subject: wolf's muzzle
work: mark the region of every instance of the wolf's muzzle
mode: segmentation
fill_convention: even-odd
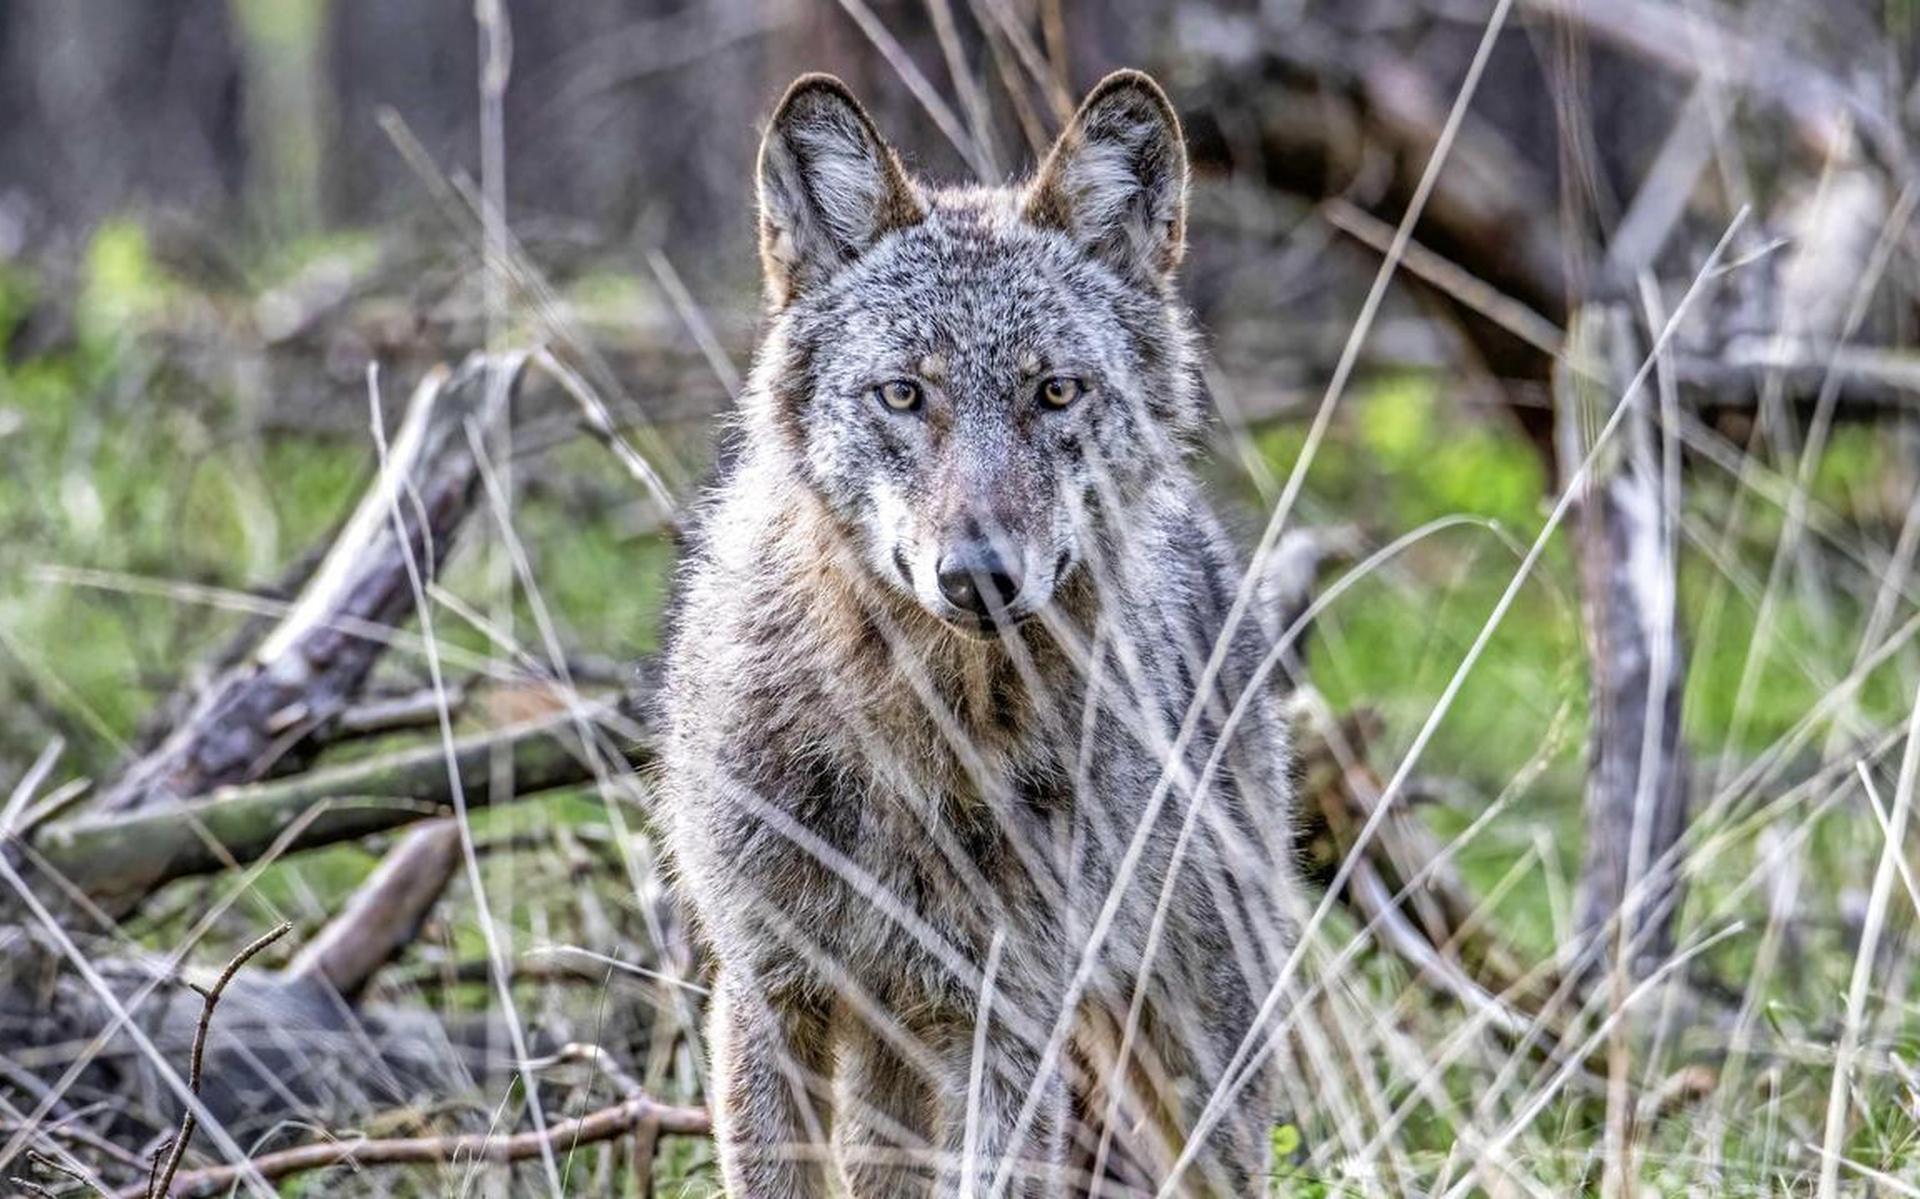
[[[937,582],[942,597],[956,609],[985,621],[991,621],[1006,612],[1020,592],[1022,581],[1017,565],[1006,562],[988,543],[978,542],[962,545],[942,556],[937,567]]]

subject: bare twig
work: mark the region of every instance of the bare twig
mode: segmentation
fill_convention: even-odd
[[[106,1194],[96,1182],[77,1169],[36,1150],[28,1149],[25,1156],[28,1162],[46,1173],[60,1176],[86,1186],[95,1194]],[[27,1194],[52,1197],[56,1194],[52,1189],[15,1174],[7,1179],[10,1183],[21,1188]]]
[[[1549,974],[1522,969],[1517,954],[1476,919],[1480,904],[1448,862],[1449,854],[1418,816],[1399,812],[1382,822],[1378,836],[1358,850],[1361,856],[1343,898],[1378,933],[1382,946],[1404,959],[1425,981],[1474,1008],[1485,1009],[1494,1027],[1511,1036],[1536,1019],[1557,981]],[[1337,725],[1308,720],[1295,730],[1301,738],[1303,821],[1306,867],[1311,877],[1325,879],[1354,849],[1354,834],[1370,815],[1381,788],[1380,780],[1364,763],[1365,745],[1380,720],[1364,708]],[[1528,1031],[1522,1037],[1538,1042],[1537,1031]]]
[[[670,491],[653,467],[620,433],[607,407],[595,390],[581,375],[546,349],[535,352],[533,362],[556,382],[580,408],[587,432],[613,452],[624,468],[646,491],[663,513],[670,513],[675,509]]]
[[[92,779],[83,777],[69,780],[22,814],[11,831],[13,835],[21,839],[29,839],[34,830],[69,811],[92,791]]]
[[[206,1042],[216,1008],[225,989],[246,963],[291,931],[292,923],[283,923],[246,946],[232,958],[212,987],[204,992],[204,1006],[192,1044],[188,1082],[189,1089],[196,1097],[201,1093]],[[197,1125],[196,1115],[190,1108],[183,1117],[179,1133],[174,1137],[163,1166],[147,1191],[148,1196],[166,1195]]]
[[[331,735],[336,738],[363,737],[430,727],[438,720],[442,697],[429,689],[405,694],[366,699],[342,711],[334,723]],[[465,707],[469,697],[469,687],[459,683],[449,683],[445,690],[444,700],[449,709],[457,714]]]
[[[647,1098],[644,1087],[616,1058],[601,1047],[593,1043],[569,1042],[543,1062],[529,1064],[536,1066],[566,1062],[578,1062],[589,1066],[605,1076],[626,1100]],[[659,1119],[649,1118],[639,1122],[632,1132],[631,1155],[633,1176],[629,1185],[639,1196],[652,1196],[654,1164],[661,1132]]]
[[[64,748],[64,741],[57,737],[46,745],[13,789],[4,804],[0,806],[0,836],[20,828],[21,819],[27,810],[27,806],[47,779]]]
[[[1403,263],[1408,273],[1547,355],[1559,356],[1565,336],[1558,326],[1524,304],[1505,295],[1479,277],[1413,240],[1405,247]],[[1393,227],[1341,197],[1331,197],[1322,205],[1322,213],[1331,225],[1380,253],[1388,252],[1393,240]]]

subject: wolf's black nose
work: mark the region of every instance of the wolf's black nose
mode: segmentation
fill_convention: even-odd
[[[960,547],[945,554],[938,564],[938,583],[942,596],[955,607],[980,618],[991,619],[997,609],[1003,609],[1012,602],[1020,590],[1021,580],[1015,569],[1006,564],[989,545],[979,543]]]

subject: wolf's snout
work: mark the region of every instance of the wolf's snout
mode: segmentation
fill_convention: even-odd
[[[984,543],[975,543],[961,546],[943,555],[938,564],[937,582],[942,596],[952,606],[973,616],[989,620],[1008,607],[1019,593],[1022,582],[1018,566],[1003,559],[991,546]]]

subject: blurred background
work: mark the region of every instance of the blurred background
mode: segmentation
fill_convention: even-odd
[[[697,1109],[699,970],[645,832],[645,692],[680,504],[695,494],[760,323],[752,170],[762,122],[794,74],[825,69],[846,78],[914,169],[942,180],[1023,178],[1089,85],[1118,65],[1153,71],[1183,114],[1195,172],[1183,293],[1206,332],[1217,415],[1201,463],[1252,547],[1276,510],[1316,612],[1300,643],[1308,869],[1327,892],[1300,1109],[1276,1131],[1278,1194],[1912,1194],[1920,1180],[1908,723],[1919,678],[1920,425],[1914,415],[1916,10],[1903,0],[1361,0],[1342,4],[1249,0],[570,0],[0,0],[0,797],[8,888],[0,899],[0,1185],[140,1194],[147,1162],[175,1136],[200,996],[179,987],[285,920],[294,928],[243,970],[214,1027],[207,1114],[181,1175],[353,1129],[376,1138],[522,1132],[638,1094]],[[287,1194],[713,1194],[705,1141],[633,1116],[611,1138],[484,1169],[446,1142],[432,1164],[289,1176]],[[429,435],[416,465],[452,497],[425,515],[425,578],[323,568],[399,557],[350,517],[397,453],[411,393],[491,414],[472,377],[433,368],[541,346],[503,413]],[[264,1051],[241,1033],[279,1022],[308,1038]],[[346,938],[359,964],[318,961]]]

